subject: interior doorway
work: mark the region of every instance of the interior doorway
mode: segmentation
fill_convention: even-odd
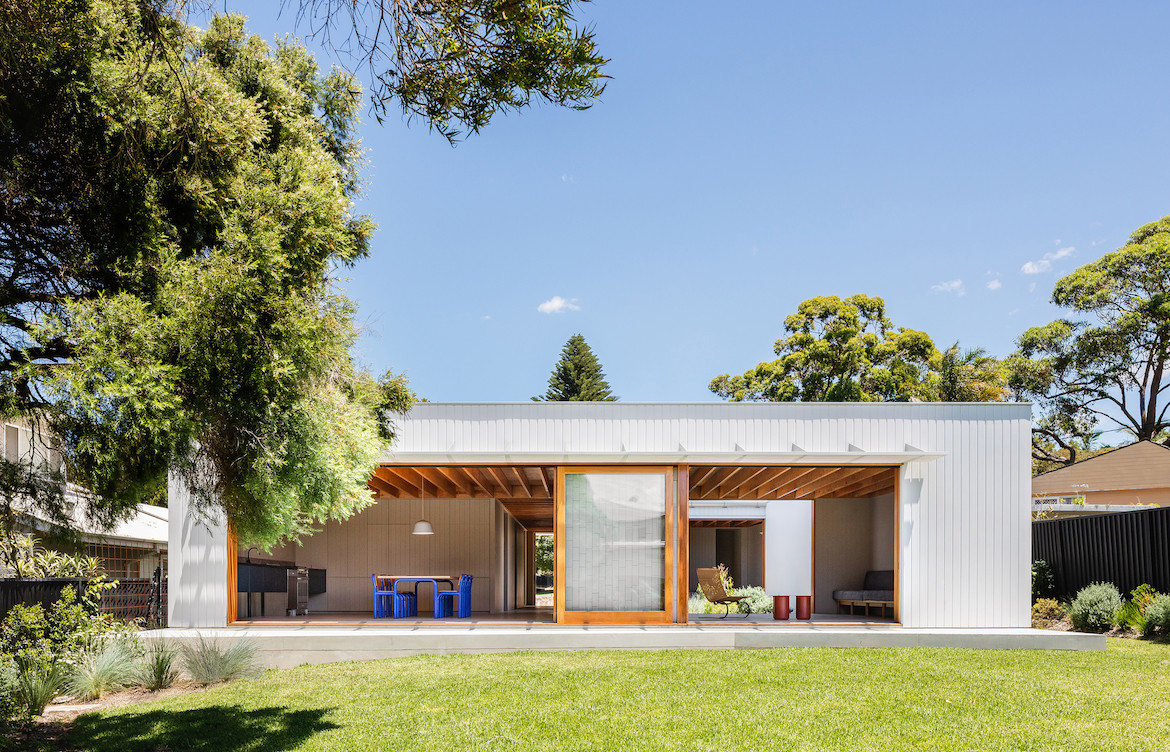
[[[689,575],[688,592],[693,593],[698,589],[697,569],[702,568],[724,566],[735,587],[764,586],[764,521],[760,519],[713,519],[709,520],[691,520],[689,532]]]

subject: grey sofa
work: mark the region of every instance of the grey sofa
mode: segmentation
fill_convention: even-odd
[[[838,590],[833,592],[833,597],[838,605],[838,614],[843,606],[849,606],[849,614],[854,614],[856,607],[861,606],[865,607],[865,614],[869,616],[871,607],[880,607],[883,617],[888,607],[892,613],[894,598],[894,570],[872,570],[867,572],[861,590]]]

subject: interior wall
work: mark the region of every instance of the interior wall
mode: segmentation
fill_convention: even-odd
[[[814,503],[814,613],[836,613],[836,604],[832,597],[833,591],[844,589],[861,589],[866,571],[872,568],[874,535],[873,524],[874,512],[872,499],[817,499]]]
[[[513,532],[512,560],[513,564],[513,579],[515,595],[514,608],[524,607],[526,599],[526,556],[525,547],[527,535],[523,528],[513,519],[511,523]]]
[[[760,524],[737,529],[741,540],[739,549],[740,553],[740,577],[735,581],[737,586],[763,586],[764,574],[764,546],[763,525]]]
[[[728,566],[736,586],[763,585],[763,524],[758,524],[750,527],[734,528],[691,527],[689,531],[689,567],[690,571],[689,592],[693,593],[698,589],[697,568],[716,567],[720,562]]]
[[[689,593],[693,593],[698,589],[697,568],[713,567],[717,565],[715,550],[716,528],[692,527],[689,530],[689,567],[690,571],[689,588]]]
[[[472,611],[491,611],[494,586],[499,583],[494,564],[496,500],[480,499],[429,499],[425,499],[425,517],[433,524],[435,535],[412,536],[413,523],[419,519],[420,507],[418,500],[382,499],[344,522],[327,522],[321,531],[302,540],[301,544],[274,549],[269,555],[253,551],[252,562],[270,559],[326,570],[326,593],[309,596],[309,614],[327,612],[372,612],[372,574],[425,575],[448,575],[455,578],[464,573],[472,574]],[[285,606],[284,593],[266,595],[266,615],[283,615]],[[433,610],[433,597],[429,583],[419,587],[419,609],[425,611]],[[238,595],[238,613],[241,619],[246,615],[245,595]],[[253,615],[259,615],[259,595],[253,595]]]
[[[871,563],[869,569],[874,570],[893,570],[895,566],[895,544],[894,523],[895,517],[894,494],[888,494],[871,499],[871,528],[872,532],[871,553]]]

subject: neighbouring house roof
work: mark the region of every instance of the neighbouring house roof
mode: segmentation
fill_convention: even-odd
[[[66,499],[73,501],[71,515],[72,523],[81,533],[82,540],[93,543],[102,543],[135,547],[146,547],[165,549],[168,543],[168,508],[139,503],[130,518],[118,522],[111,530],[102,530],[89,523],[84,516],[84,500],[90,493],[76,484],[67,484]],[[52,528],[51,524],[32,515],[27,515],[33,518],[33,526],[45,532]]]
[[[1032,482],[1032,495],[1037,496],[1051,496],[1108,491],[1117,491],[1170,488],[1170,448],[1150,441],[1142,441],[1036,476]]]

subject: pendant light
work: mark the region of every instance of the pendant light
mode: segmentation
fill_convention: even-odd
[[[434,531],[430,522],[425,519],[425,479],[420,479],[420,509],[421,515],[419,520],[413,525],[412,535],[433,535]]]

